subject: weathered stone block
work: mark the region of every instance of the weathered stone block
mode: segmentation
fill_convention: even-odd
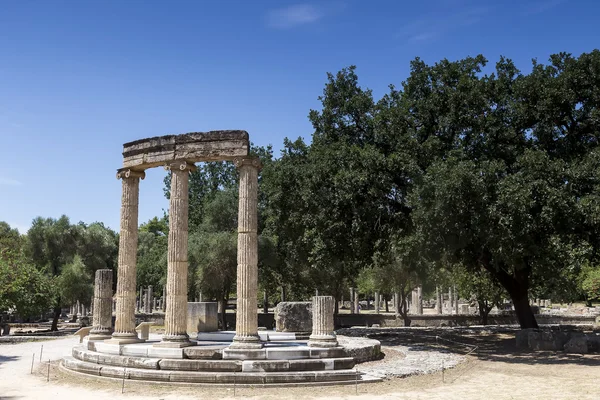
[[[289,361],[281,360],[247,360],[242,362],[242,372],[276,372],[289,371]]]
[[[77,360],[72,357],[65,357],[63,360],[63,365],[68,369],[75,371],[93,375],[100,375],[100,371],[104,368],[101,365],[84,362]]]
[[[312,302],[280,302],[277,306],[275,311],[276,329],[279,332],[303,332],[308,333],[312,332]]]
[[[157,347],[152,346],[148,348],[148,357],[155,358],[161,358],[180,359],[184,358],[183,355],[183,348],[179,348]]]
[[[176,159],[185,159],[191,162],[222,160],[230,160],[236,157],[242,157],[248,155],[249,146],[248,133],[244,131],[212,131],[208,132],[195,132],[178,135],[172,135],[143,139],[123,144],[123,167],[141,170],[162,165]]]
[[[179,360],[173,359],[164,359],[159,362],[160,369],[165,370],[195,371],[218,372],[238,372],[242,371],[242,362],[235,360],[195,360],[183,359]]]
[[[222,359],[222,348],[218,347],[206,346],[191,346],[193,347],[184,348],[184,357],[190,359]]]
[[[286,360],[303,359],[310,358],[310,348],[305,348],[300,347],[298,348],[267,348],[266,353],[266,358],[270,360]]]
[[[187,311],[187,334],[194,337],[198,332],[213,332],[218,330],[218,306],[216,302],[188,302]]]
[[[589,352],[588,345],[588,340],[585,334],[576,334],[571,336],[571,338],[564,346],[564,351],[568,353],[574,353],[585,354]]]
[[[588,351],[591,353],[596,353],[600,352],[600,334],[594,333],[587,335]]]
[[[515,336],[516,340],[516,347],[519,349],[529,349],[529,333],[532,332],[537,332],[537,330],[533,329],[523,329],[519,331],[518,331]]]
[[[170,381],[170,372],[168,371],[153,370],[131,369],[127,369],[128,378],[131,379],[141,380],[160,381]]]
[[[326,369],[326,364],[322,360],[318,359],[308,359],[304,360],[289,360],[289,371],[317,371]]]
[[[216,374],[210,373],[195,372],[183,371],[169,371],[170,381],[173,382],[203,383],[216,383]]]

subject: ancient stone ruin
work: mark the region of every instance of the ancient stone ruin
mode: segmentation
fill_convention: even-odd
[[[302,327],[302,333],[259,330],[257,315],[258,244],[257,239],[257,199],[259,160],[249,155],[249,139],[246,131],[210,131],[150,138],[123,144],[123,167],[118,169],[117,178],[122,180],[122,196],[114,332],[110,322],[110,314],[113,310],[112,271],[102,270],[97,272],[94,299],[94,324],[89,338],[73,349],[72,357],[66,357],[62,363],[66,369],[99,376],[167,382],[210,383],[264,384],[273,383],[349,383],[379,379],[358,374],[353,368],[356,361],[352,354],[364,347],[375,357],[379,355],[379,341],[364,339],[354,346],[348,337],[346,347],[340,346],[334,332],[333,297],[315,296],[311,305],[312,312],[297,323]],[[216,330],[216,314],[212,303],[188,303],[188,178],[196,163],[207,161],[233,161],[240,172],[239,190],[236,332],[219,331],[207,332],[209,326]],[[151,322],[143,322],[136,327],[136,310],[151,314],[155,308],[152,289],[136,291],[136,260],[137,254],[139,186],[146,169],[162,166],[171,173],[167,279],[161,306],[165,308],[165,331],[160,340],[153,339],[149,333]],[[196,337],[189,338],[188,332],[198,332]]]

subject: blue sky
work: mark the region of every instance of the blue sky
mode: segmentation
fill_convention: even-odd
[[[600,46],[600,5],[597,1],[571,0],[475,1],[464,0],[396,1],[323,0],[312,2],[278,1],[129,1],[4,0],[0,4],[0,219],[25,232],[35,216],[56,217],[66,213],[73,222],[102,221],[118,231],[121,186],[114,173],[121,163],[122,143],[152,136],[218,129],[247,129],[253,142],[279,149],[285,136],[310,138],[312,128],[307,118],[310,108],[318,108],[327,73],[355,64],[362,86],[372,88],[376,97],[382,96],[390,83],[398,85],[408,76],[409,62],[418,55],[430,64],[443,58],[457,59],[482,53],[493,63],[502,55],[512,58],[523,71],[529,71],[532,57],[545,62],[551,53],[566,51],[577,55]],[[140,223],[162,213],[169,205],[162,193],[164,169],[150,169],[140,188]]]

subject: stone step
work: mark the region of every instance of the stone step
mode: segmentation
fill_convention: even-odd
[[[226,360],[198,359],[175,359],[167,358],[163,359],[106,354],[90,351],[81,346],[77,346],[72,349],[73,358],[82,361],[100,365],[151,370],[197,371],[220,372],[275,372],[298,371],[317,371],[351,369],[355,364],[354,358],[350,357],[326,358],[271,360],[244,360],[230,359]]]
[[[269,384],[319,384],[346,384],[377,381],[380,379],[365,375],[351,369],[312,371],[278,372],[223,372],[158,370],[120,367],[95,364],[77,359],[73,357],[65,357],[62,362],[62,367],[68,370],[97,376],[113,378],[163,382],[207,383],[216,384],[238,384],[242,385]]]

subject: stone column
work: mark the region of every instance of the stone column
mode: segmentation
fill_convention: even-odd
[[[450,315],[454,314],[453,313],[453,303],[452,287],[449,287],[448,296],[449,296],[448,303],[448,310]]]
[[[334,347],[338,345],[334,329],[334,300],[332,296],[314,296],[312,300],[312,316],[313,324],[312,333],[309,338],[308,346],[313,347]]]
[[[189,195],[188,190],[189,172],[196,169],[195,165],[179,160],[164,167],[171,172],[171,183],[169,217],[167,288],[165,323],[165,332],[161,342],[155,345],[161,347],[184,347],[192,344],[187,333],[187,308],[188,248],[188,213]]]
[[[375,304],[375,313],[378,314],[379,314],[380,310],[380,298],[378,290],[377,292],[376,290],[374,298]]]
[[[409,308],[409,312],[412,314],[417,314],[417,290],[416,288],[411,291],[411,296]]]
[[[138,230],[139,181],[145,177],[145,173],[127,169],[117,171],[117,178],[122,179],[122,199],[119,244],[117,281],[116,298],[117,302],[116,311],[115,327],[110,342],[119,344],[134,343],[140,341],[135,330],[136,284],[136,273]]]
[[[454,298],[453,296],[454,302],[455,314],[458,315],[459,313],[459,297],[456,286],[455,284],[453,288],[453,292]]]
[[[355,313],[354,300],[355,293],[353,287],[350,287],[350,300],[349,298],[350,304],[350,313],[353,314]]]
[[[136,312],[140,313],[144,311],[143,305],[144,291],[142,286],[140,286],[139,291],[139,295],[137,295],[136,310]]]
[[[261,164],[257,158],[242,158],[234,161],[240,175],[239,182],[238,240],[237,293],[236,334],[230,347],[241,349],[255,349],[263,347],[258,335],[257,310],[258,245],[257,236],[257,200],[258,172]]]
[[[354,313],[358,314],[359,312],[359,295],[358,288],[354,288]]]
[[[436,310],[439,315],[443,314],[443,304],[442,295],[439,286],[436,286]]]
[[[422,315],[423,314],[423,310],[422,291],[422,287],[420,284],[417,288],[416,305],[416,310],[418,315]]]
[[[146,293],[146,297],[145,312],[150,314],[152,313],[153,295],[153,289],[152,285],[149,285]]]
[[[89,340],[100,340],[109,339],[113,333],[112,324],[112,280],[113,274],[111,269],[100,269],[96,271],[95,275],[94,298],[92,330],[90,332]]]

